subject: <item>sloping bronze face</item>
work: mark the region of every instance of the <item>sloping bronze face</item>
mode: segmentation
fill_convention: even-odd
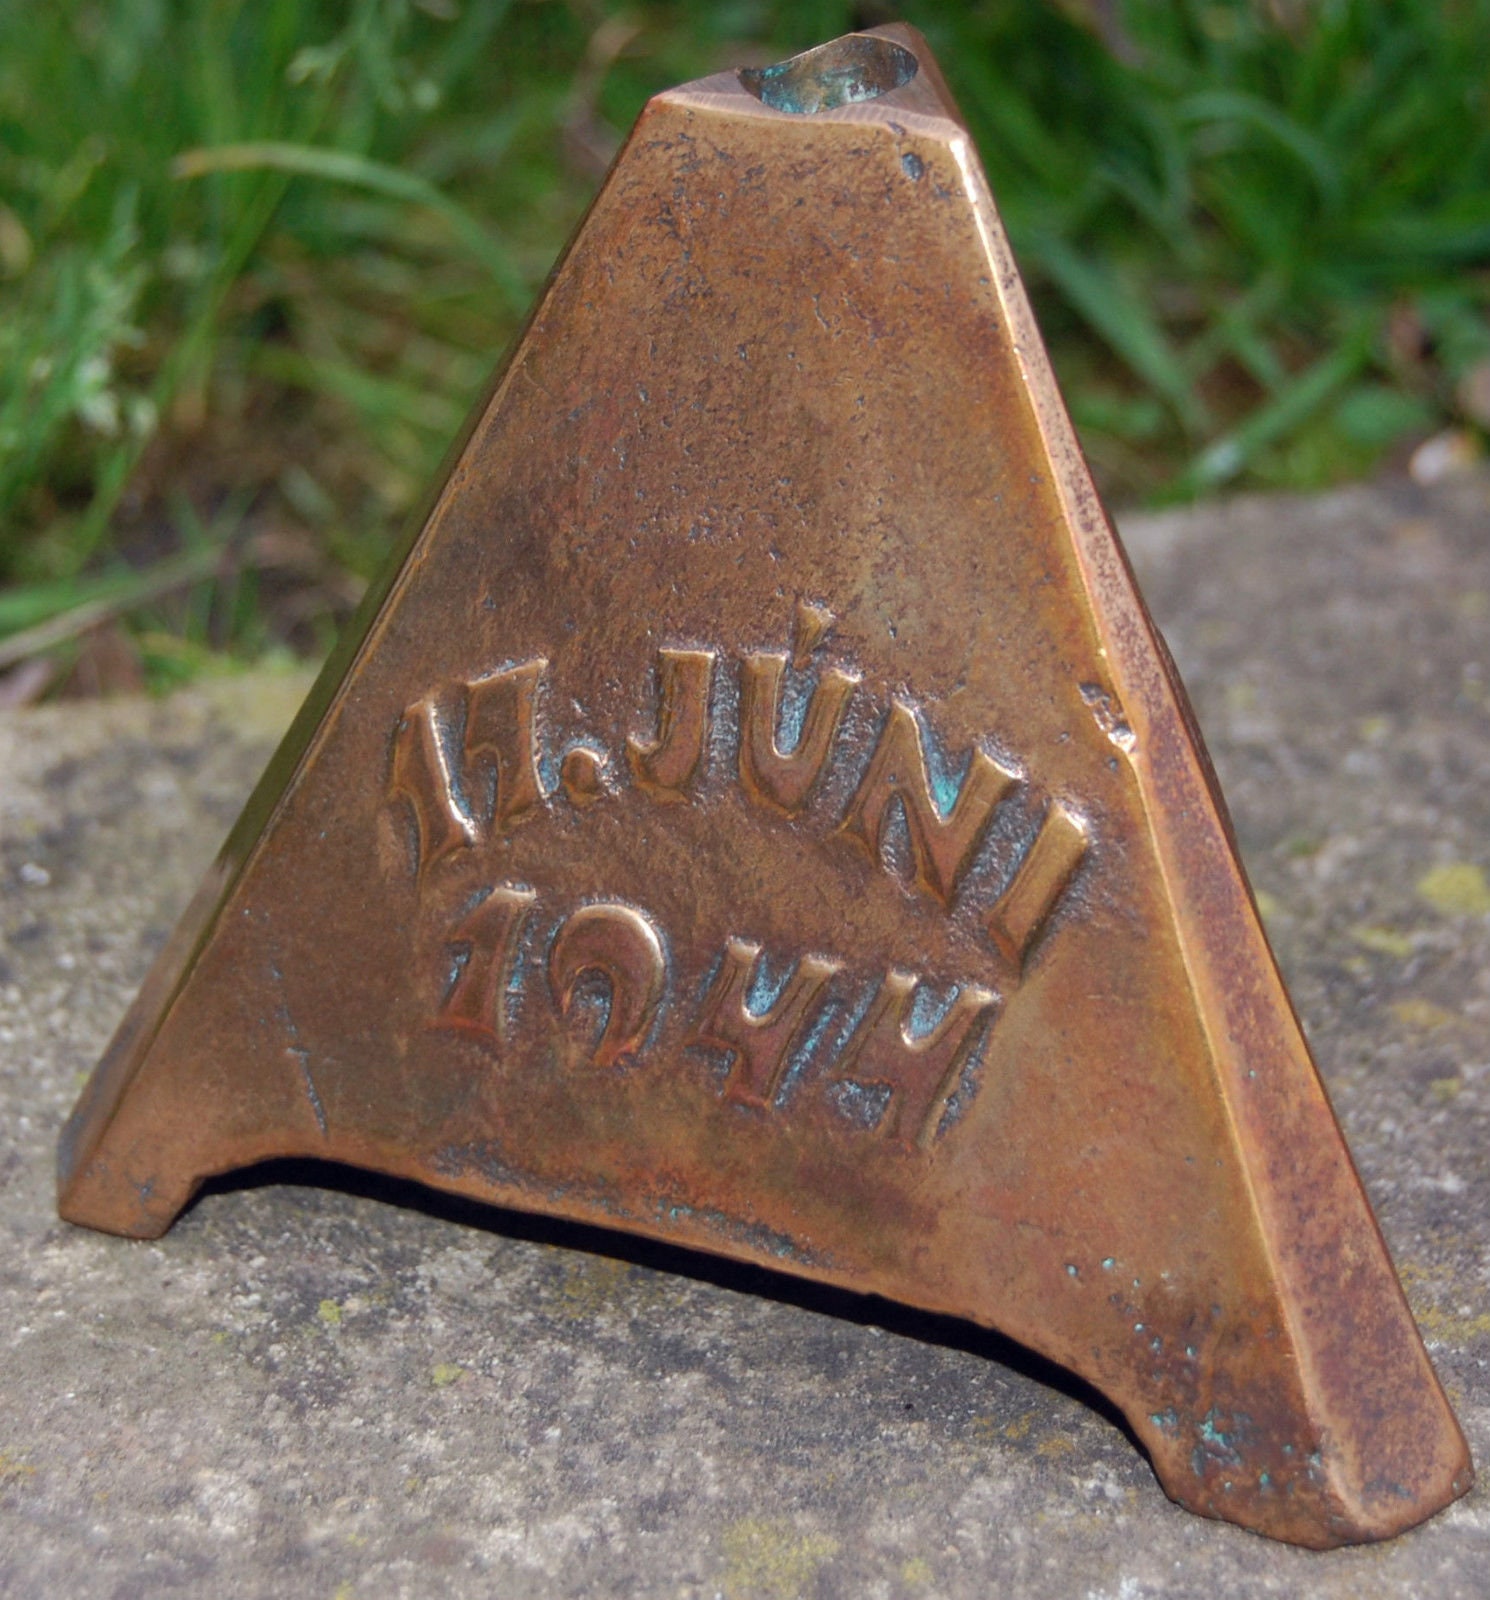
[[[433,504],[306,709],[86,1092],[63,1140],[60,1207],[70,1220],[141,1237],[162,1232],[205,1176],[273,1155],[325,1155],[512,1206],[628,1229],[993,1325],[1087,1377],[1122,1407],[1170,1494],[1192,1509],[1309,1545],[1384,1537],[1421,1519],[1469,1486],[1468,1454],[1417,1336],[1265,943],[1185,704],[1079,458],[972,147],[919,37],[894,28],[761,74],[723,74],[657,97],[645,111]]]

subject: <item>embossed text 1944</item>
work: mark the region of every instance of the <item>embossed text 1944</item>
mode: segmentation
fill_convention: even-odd
[[[561,795],[581,812],[602,801],[626,778],[660,807],[700,801],[713,743],[719,655],[711,649],[678,647],[657,651],[655,729],[624,741],[624,774],[605,750],[577,741],[560,748],[556,783],[545,789],[536,713],[548,662],[539,657],[433,691],[407,707],[394,732],[387,793],[413,811],[419,878],[535,817]],[[911,701],[894,696],[883,710],[867,764],[832,822],[830,840],[882,866],[887,826],[898,808],[909,841],[913,891],[949,913],[958,903],[998,809],[1023,788],[1020,776],[976,745],[953,792],[938,795],[930,777],[924,716]],[[917,1037],[909,1029],[919,978],[895,967],[883,977],[823,1078],[880,1090],[886,1107],[873,1126],[897,1143],[924,1144],[933,1137],[965,1063],[997,1011],[998,997],[978,984],[962,984],[936,1025]],[[790,749],[780,744],[788,663],[803,668],[832,618],[813,607],[801,606],[794,653],[748,652],[738,659],[737,780],[748,802],[769,816],[799,818],[832,764],[859,677],[841,666],[823,666],[796,716]],[[687,1042],[730,1055],[723,1095],[742,1104],[770,1107],[840,961],[820,953],[804,955],[763,1011],[749,1004],[761,947],[739,936],[728,940],[690,1026]],[[582,972],[601,973],[611,988],[607,1019],[590,1059],[604,1068],[636,1055],[653,1033],[666,986],[666,945],[645,911],[618,903],[578,907],[561,923],[550,946],[549,981],[554,1004],[565,1014]],[[1029,846],[978,916],[988,952],[1013,985],[1081,863],[1088,843],[1086,822],[1060,800],[1050,800]],[[516,941],[537,896],[524,885],[494,889],[448,936],[463,960],[436,1022],[503,1041],[505,994]],[[488,812],[479,816],[468,797],[488,793]]]

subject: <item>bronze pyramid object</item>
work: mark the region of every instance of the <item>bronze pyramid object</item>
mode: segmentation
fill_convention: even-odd
[[[325,1156],[499,1204],[627,1230],[994,1326],[1094,1383],[1120,1407],[1170,1495],[1193,1510],[1314,1547],[1384,1537],[1423,1519],[1470,1485],[1468,1452],[1425,1354],[1264,937],[1186,700],[1080,458],[972,144],[922,39],[895,26],[842,39],[778,68],[706,77],[649,103],[416,527],[327,668],[82,1097],[61,1144],[61,1214],[135,1238],[160,1235],[208,1176],[274,1156]]]

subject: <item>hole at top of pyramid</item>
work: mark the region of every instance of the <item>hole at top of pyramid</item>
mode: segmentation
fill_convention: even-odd
[[[844,105],[876,99],[911,82],[918,70],[918,60],[910,51],[886,39],[870,35],[848,35],[766,68],[741,68],[737,74],[743,87],[767,106],[793,115],[811,115]]]

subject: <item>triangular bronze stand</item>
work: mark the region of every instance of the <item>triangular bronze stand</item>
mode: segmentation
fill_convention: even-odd
[[[1468,1453],[1424,1352],[1264,939],[1186,703],[1077,452],[974,150],[921,39],[894,28],[846,38],[775,70],[714,76],[652,100],[476,420],[429,512],[325,674],[83,1097],[62,1143],[61,1212],[73,1221],[138,1237],[162,1233],[206,1176],[273,1155],[328,1156],[502,1204],[627,1229],[992,1325],[1086,1377],[1122,1407],[1170,1495],[1194,1510],[1315,1547],[1389,1536],[1468,1488]]]

